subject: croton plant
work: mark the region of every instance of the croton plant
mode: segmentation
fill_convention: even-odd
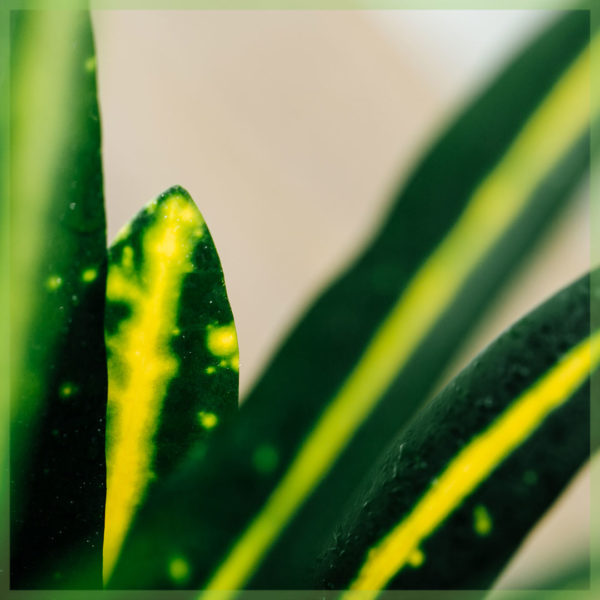
[[[279,590],[329,590],[331,598],[375,598],[385,589],[489,589],[532,528],[594,451],[597,440],[590,441],[590,378],[600,359],[600,336],[590,319],[590,305],[600,299],[600,289],[589,274],[566,287],[503,333],[435,397],[429,398],[440,375],[493,298],[562,209],[590,167],[590,133],[600,109],[589,101],[590,52],[599,41],[586,10],[565,11],[525,48],[469,103],[425,154],[390,205],[387,217],[360,256],[323,291],[293,328],[243,403],[238,408],[238,344],[221,265],[207,225],[187,191],[177,186],[163,192],[122,229],[107,251],[95,54],[88,12],[70,11],[12,11],[10,25],[10,219],[11,231],[10,581],[11,589],[190,589],[199,598],[216,589],[228,600],[244,589]]]

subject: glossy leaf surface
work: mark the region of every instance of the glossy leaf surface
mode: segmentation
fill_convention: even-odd
[[[187,191],[175,186],[150,203],[124,228],[110,248],[107,280],[106,337],[108,356],[107,489],[106,522],[104,544],[104,577],[108,578],[137,507],[151,486],[158,486],[194,443],[198,452],[208,435],[236,412],[238,399],[238,353],[237,338],[219,259],[206,224]]]

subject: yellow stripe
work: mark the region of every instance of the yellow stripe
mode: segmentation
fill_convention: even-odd
[[[103,559],[103,576],[106,584],[110,576],[135,509],[152,477],[151,466],[154,455],[153,439],[162,402],[170,379],[176,374],[179,364],[177,357],[170,352],[170,341],[175,327],[182,280],[193,268],[190,258],[194,247],[203,230],[203,219],[196,209],[190,210],[191,203],[180,195],[173,195],[157,205],[151,205],[147,210],[156,212],[156,219],[143,236],[143,266],[138,278],[134,277],[133,248],[125,246],[121,264],[111,264],[107,278],[107,300],[128,301],[133,313],[121,323],[115,335],[107,336],[107,346],[111,351],[108,367],[109,378],[107,436],[107,491]]]
[[[409,557],[428,536],[493,472],[496,467],[527,439],[552,411],[564,404],[589,376],[591,369],[595,368],[600,360],[600,331],[593,336],[593,345],[588,338],[569,352],[530,388],[525,391],[489,428],[476,437],[458,453],[405,519],[368,552],[367,559],[354,582],[350,585],[350,590],[365,590],[373,593],[361,595],[361,600],[368,600],[376,597],[400,570],[408,564]],[[352,594],[348,593],[341,597],[349,600]]]
[[[289,469],[261,511],[235,545],[208,584],[207,589],[234,590],[243,586],[285,526],[329,469],[352,436],[438,318],[455,297],[484,254],[489,251],[523,210],[531,194],[582,134],[589,123],[589,49],[586,49],[571,66],[525,125],[497,167],[480,185],[457,223],[420,269],[374,336],[357,365],[327,408],[303,445]]]

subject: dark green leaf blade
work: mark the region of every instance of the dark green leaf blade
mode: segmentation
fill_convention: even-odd
[[[30,11],[12,11],[11,22],[10,156],[11,336],[11,588],[101,588],[101,555],[105,489],[104,431],[107,383],[103,326],[106,239],[100,151],[100,126],[96,95],[95,58],[89,15],[83,11]]]
[[[372,465],[378,453],[417,408],[484,307],[565,202],[588,165],[589,18],[586,12],[569,12],[521,54],[455,122],[422,161],[398,197],[383,228],[357,262],[317,300],[291,334],[243,406],[238,423],[218,436],[204,459],[189,462],[143,509],[110,584],[120,587],[168,587],[174,585],[165,567],[168,557],[149,550],[149,540],[169,536],[194,568],[188,584],[213,589],[259,588],[291,589],[311,587],[306,556],[316,556],[342,505]],[[200,530],[201,538],[187,533]]]
[[[152,486],[159,485],[193,444],[200,451],[210,432],[237,413],[238,393],[238,353],[237,338],[220,262],[210,234],[200,213],[186,191],[179,187],[173,187],[147,205],[119,235],[110,248],[107,280],[106,331],[109,382],[107,432],[107,496],[104,547],[104,578],[108,579],[136,509]],[[174,555],[171,568],[181,580],[187,576]]]
[[[588,276],[563,290],[513,326],[485,350],[437,396],[421,410],[406,431],[398,437],[337,528],[322,559],[321,574],[315,583],[315,588],[340,589],[365,590],[365,598],[377,598],[381,589],[488,589],[527,533],[590,455],[589,374],[600,364],[600,332],[590,332],[590,285]],[[591,300],[600,302],[600,289],[594,289]]]

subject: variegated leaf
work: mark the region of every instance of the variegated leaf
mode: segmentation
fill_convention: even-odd
[[[109,381],[107,435],[107,496],[104,547],[104,577],[108,578],[137,508],[152,485],[158,485],[192,446],[198,452],[208,435],[236,412],[238,391],[238,351],[237,338],[219,259],[206,224],[187,191],[175,186],[147,205],[119,235],[110,248],[107,280],[106,333]]]
[[[590,455],[590,376],[600,363],[600,330],[590,331],[590,284],[588,276],[562,291],[513,326],[481,354],[418,414],[407,430],[400,435],[337,528],[322,559],[321,574],[314,587],[349,591],[340,597],[351,600],[354,591],[362,590],[360,598],[373,599],[385,588],[416,589],[436,589],[489,588],[521,541]],[[600,288],[594,288],[591,298],[596,307],[600,301]]]

